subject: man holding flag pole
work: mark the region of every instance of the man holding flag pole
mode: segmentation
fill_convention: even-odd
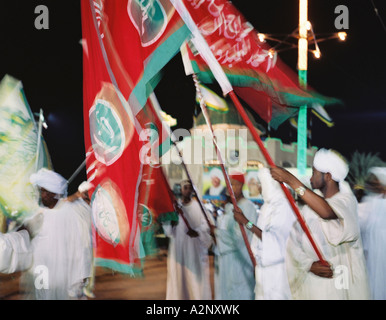
[[[168,0],[150,2],[148,6],[144,6],[142,2],[132,1],[82,0],[82,25],[84,42],[84,91],[85,145],[90,154],[87,160],[88,179],[97,187],[90,191],[96,235],[96,263],[115,270],[136,275],[141,267],[139,261],[144,257],[141,247],[140,233],[144,230],[144,220],[138,220],[143,213],[150,214],[148,221],[155,221],[161,219],[173,219],[174,199],[170,193],[170,188],[158,163],[151,162],[162,156],[170,147],[170,136],[155,113],[149,96],[157,82],[157,74],[162,68],[178,51],[189,32]],[[156,159],[149,157],[148,150]],[[157,137],[151,135],[156,131]]]
[[[212,35],[211,41],[214,45],[226,41],[225,33],[229,33],[232,29],[235,33],[228,39],[242,39],[249,34],[253,35],[251,26],[246,23],[240,13],[233,7],[229,1],[223,0],[218,0],[211,3],[212,9],[219,13],[214,15],[210,10],[207,3],[201,3],[196,6],[187,1],[181,0],[171,0],[173,4],[193,34],[191,41],[209,68],[211,72],[221,87],[224,95],[229,94],[236,107],[268,163],[272,168],[276,166],[265,148],[257,132],[233,90],[233,88],[221,65],[212,52],[206,40],[201,33]],[[313,248],[322,264],[328,265],[313,239],[287,187],[281,182],[281,186]],[[260,91],[271,93],[272,99],[288,99],[287,103],[297,96],[289,95],[279,95],[271,85],[281,83],[280,81],[272,81],[266,74],[259,70],[257,74],[261,77],[258,81]],[[298,102],[310,99],[312,102],[312,96],[308,93],[303,92],[296,87],[289,79],[283,75],[284,88],[287,86],[291,87],[292,92],[298,93]],[[252,57],[265,59],[267,64],[265,71],[272,71],[274,76],[278,77],[284,72],[276,69],[272,70],[272,64],[269,64],[268,53],[265,54],[265,57],[259,56],[258,52]],[[247,63],[243,59],[242,53],[252,54],[253,53],[246,51],[233,52],[232,61],[234,63],[240,61]],[[232,21],[237,25],[230,28],[227,18],[227,14],[238,17]],[[246,38],[247,43],[252,44],[253,40]],[[197,26],[198,22],[202,22],[201,29]],[[221,37],[214,37],[217,31]],[[229,45],[231,49],[236,50],[238,46],[233,47]],[[210,20],[216,18],[221,19],[218,21]],[[227,65],[233,65],[230,63],[224,63]],[[315,94],[317,100],[320,98]],[[223,176],[227,177],[225,171]]]
[[[245,22],[240,14],[234,10],[228,1],[220,0],[210,1],[212,12],[208,11],[208,2],[199,2],[192,8],[193,2],[178,0],[167,1],[152,2],[149,8],[136,1],[92,1],[82,0],[82,25],[87,49],[84,54],[85,94],[85,128],[91,133],[85,135],[86,148],[91,147],[94,155],[88,164],[88,173],[95,181],[96,189],[91,200],[97,206],[106,203],[106,199],[113,199],[110,214],[114,224],[108,229],[103,231],[103,223],[99,220],[98,236],[100,240],[98,249],[105,266],[113,266],[131,273],[135,267],[137,259],[141,257],[138,244],[138,223],[136,215],[137,186],[140,182],[142,165],[129,155],[140,152],[139,132],[149,124],[150,111],[147,106],[148,97],[156,84],[157,74],[176,52],[181,44],[189,36],[188,27],[193,36],[191,40],[222,88],[224,95],[229,94],[270,166],[276,167],[241,104],[233,91],[233,87],[219,62],[211,51],[213,43],[208,43],[200,33],[204,30],[206,35],[220,31],[220,42],[230,35],[229,31],[235,31],[232,38],[246,41],[237,44],[247,46],[229,47],[238,49],[226,61],[228,66],[241,60],[249,66],[258,68],[246,68],[253,73],[248,77],[231,78],[240,80],[236,86],[239,94],[252,93],[265,107],[266,117],[269,121],[276,110],[287,110],[285,106],[296,106],[315,101],[324,104],[328,99],[310,91],[303,91],[293,84],[285,69],[275,68],[279,63],[271,59],[269,52],[264,49],[252,54],[247,62],[241,54],[248,50],[247,44],[254,45],[253,39],[242,37],[252,35],[253,28]],[[328,265],[310,233],[288,189],[281,182],[281,186],[295,213],[305,234],[322,265]],[[237,207],[227,173],[223,166],[223,171],[232,202]],[[206,24],[198,29],[195,19],[200,20],[200,11],[195,9],[203,9]],[[211,14],[218,12],[218,29],[211,29]],[[230,21],[225,19],[232,14],[236,17],[232,29],[228,29]],[[121,177],[122,170],[130,175],[123,181]],[[245,244],[249,248],[245,235],[245,231],[241,225],[241,231],[244,236]],[[178,12],[186,25],[182,24],[174,9]],[[101,210],[94,218],[103,219]],[[244,90],[252,80],[251,90]],[[128,180],[137,182],[129,185]],[[200,71],[199,76],[206,75]],[[169,14],[165,15],[165,7]]]

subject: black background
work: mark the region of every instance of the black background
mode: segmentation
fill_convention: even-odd
[[[55,170],[68,179],[83,161],[85,155],[83,135],[82,62],[80,1],[14,0],[2,3],[0,25],[0,78],[8,74],[22,81],[27,99],[33,112],[38,112],[42,107],[49,128],[43,131]],[[341,99],[345,104],[326,107],[336,126],[329,128],[316,117],[312,117],[312,134],[311,145],[319,147],[335,148],[349,159],[354,151],[377,153],[386,161],[385,139],[386,113],[386,31],[375,13],[371,0],[309,0],[309,18],[317,35],[338,32],[333,24],[337,16],[334,12],[336,5],[346,5],[349,10],[349,22],[348,37],[346,41],[330,40],[319,44],[323,57],[317,61],[310,53],[308,68],[308,82],[318,93]],[[195,102],[195,91],[192,78],[185,76],[179,53],[164,69],[161,81],[155,91],[162,108],[179,121],[177,127],[191,129]],[[289,34],[298,27],[298,1],[292,0],[249,1],[240,0],[232,2],[256,28],[260,32],[274,34]],[[34,25],[37,16],[34,12],[36,5],[46,5],[49,10],[49,30],[37,30]],[[276,131],[270,131],[270,135],[281,138],[284,142],[296,142],[296,131],[286,122]],[[297,49],[279,53],[280,58],[296,72]],[[380,16],[386,22],[386,2],[379,0],[373,0]],[[83,170],[70,187],[74,189],[86,177]]]

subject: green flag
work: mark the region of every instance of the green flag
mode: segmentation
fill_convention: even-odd
[[[5,75],[0,84],[0,212],[10,219],[17,220],[22,220],[36,209],[38,205],[38,196],[34,188],[29,181],[30,174],[43,167],[52,168],[50,158],[44,141],[42,137],[38,137],[38,129],[32,113],[24,94],[22,82],[8,75]],[[38,145],[40,145],[39,152],[37,152]],[[41,139],[39,144],[37,139]]]

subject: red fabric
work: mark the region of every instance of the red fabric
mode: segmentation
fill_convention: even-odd
[[[174,211],[172,201],[167,196],[169,186],[158,179],[159,169],[153,169],[151,191],[146,198],[148,188],[144,188],[150,167],[141,163],[139,154],[148,143],[139,134],[142,128],[147,128],[151,122],[161,133],[160,122],[149,113],[141,112],[134,116],[132,106],[127,103],[135,87],[143,76],[147,59],[181,22],[179,16],[170,11],[169,1],[161,0],[168,8],[165,12],[170,13],[168,23],[159,38],[151,44],[143,45],[144,39],[139,36],[142,26],[142,14],[138,2],[129,0],[81,0],[83,44],[84,48],[83,59],[84,122],[85,142],[87,153],[87,177],[94,187],[89,191],[93,210],[95,255],[97,261],[112,262],[125,272],[140,266],[140,226],[137,215],[139,204],[145,201],[153,207],[156,213]],[[100,207],[95,209],[98,198],[106,201],[99,201]],[[150,33],[141,31],[141,36],[146,37]],[[106,213],[112,214],[106,219]],[[114,228],[118,225],[119,233]],[[114,213],[117,223],[113,219]]]
[[[233,179],[238,181],[242,183],[243,185],[245,182],[245,178],[243,173],[239,172],[233,172],[233,173],[229,175],[230,179]]]
[[[199,1],[183,0],[186,7],[217,60],[227,75],[236,93],[268,123],[278,114],[288,113],[288,117],[293,115],[296,109],[285,111],[283,107],[299,107],[317,99],[323,106],[325,98],[309,89],[304,90],[298,86],[298,75],[281,61],[276,54],[271,56],[269,44],[260,41],[254,28],[232,4],[231,1],[223,0]],[[193,56],[190,51],[189,58],[196,62],[198,68],[203,72],[208,72],[208,67],[202,58],[198,55]],[[198,74],[202,82],[207,82],[207,78],[202,77]],[[279,122],[287,117],[282,117]],[[274,113],[272,107],[276,108]]]

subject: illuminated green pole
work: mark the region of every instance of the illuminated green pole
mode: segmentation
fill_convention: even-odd
[[[308,32],[307,28],[308,14],[308,0],[299,0],[299,29],[298,52],[298,71],[299,85],[303,88],[307,88],[307,66],[308,44]],[[299,176],[305,176],[306,172],[307,162],[307,105],[300,107],[298,115],[297,156],[297,167]]]

